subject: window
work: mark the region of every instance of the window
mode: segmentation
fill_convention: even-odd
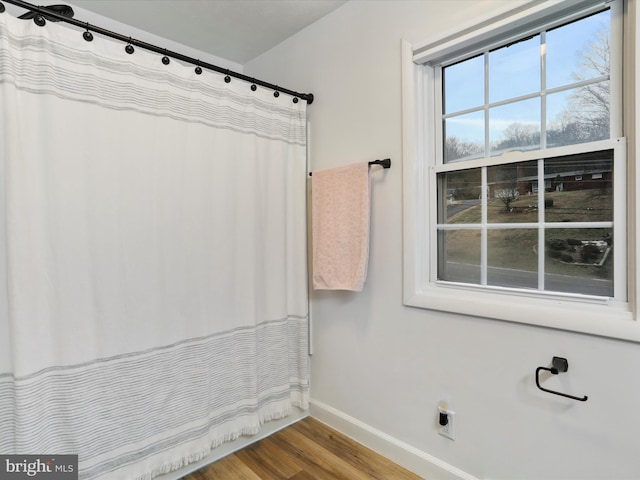
[[[405,304],[626,338],[640,338],[629,293],[628,245],[627,192],[627,142],[623,133],[622,26],[624,18],[622,0],[608,2],[590,1],[535,5],[498,15],[498,20],[481,22],[482,28],[459,33],[425,46],[405,46],[405,59],[411,53],[411,65],[404,61],[405,146],[414,168],[405,168]]]

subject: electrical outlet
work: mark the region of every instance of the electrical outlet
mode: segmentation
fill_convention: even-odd
[[[438,433],[452,440],[455,440],[455,412],[439,407],[439,414],[445,414],[447,421],[446,425],[441,425],[438,418]]]

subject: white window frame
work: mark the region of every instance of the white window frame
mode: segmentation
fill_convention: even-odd
[[[640,177],[635,165],[635,140],[639,132],[635,116],[635,107],[625,101],[624,122],[626,139],[622,137],[622,117],[611,119],[612,140],[602,141],[602,147],[617,149],[616,158],[628,158],[623,166],[614,166],[616,191],[627,197],[628,211],[615,207],[614,223],[626,224],[626,235],[616,239],[616,249],[626,252],[626,272],[617,267],[614,282],[625,284],[626,296],[610,298],[500,288],[480,289],[472,285],[438,282],[435,276],[437,262],[436,221],[436,169],[438,154],[436,150],[439,121],[435,119],[435,102],[439,95],[435,90],[437,65],[445,61],[467,58],[493,45],[522,38],[552,19],[559,25],[595,12],[607,5],[612,6],[612,20],[625,28],[624,75],[624,94],[629,98],[640,99],[640,88],[635,81],[638,65],[636,54],[640,41],[632,33],[638,30],[638,17],[635,10],[635,2],[592,0],[565,0],[561,2],[546,2],[532,1],[509,5],[472,25],[460,28],[450,34],[428,42],[416,44],[403,41],[402,51],[404,246],[404,303],[409,306],[509,321],[629,340],[640,341],[640,324],[637,305],[638,298],[637,233],[639,209],[635,206],[636,192]],[[619,102],[623,93],[623,81],[612,76],[611,90],[612,102]],[[620,42],[612,37],[612,63],[624,61]],[[538,158],[535,152],[509,153],[521,157],[522,161]],[[554,148],[559,155],[573,153],[576,146]],[[433,91],[434,95],[426,95],[424,91]]]

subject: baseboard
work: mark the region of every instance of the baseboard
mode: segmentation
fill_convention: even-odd
[[[262,429],[258,434],[248,437],[241,437],[233,441],[225,443],[212,450],[208,456],[201,460],[188,465],[180,469],[158,477],[158,480],[177,480],[224,457],[242,449],[279,431],[308,416],[309,416],[309,410],[304,411],[300,409],[294,408],[291,414],[284,418],[267,422],[262,425]]]
[[[432,480],[478,480],[477,478],[447,463],[366,424],[320,401],[312,400],[310,407],[311,416],[335,429],[420,476]]]

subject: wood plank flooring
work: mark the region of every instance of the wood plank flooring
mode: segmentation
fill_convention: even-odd
[[[187,476],[182,480],[373,480],[420,480],[421,478],[315,419],[308,417],[264,439]]]

